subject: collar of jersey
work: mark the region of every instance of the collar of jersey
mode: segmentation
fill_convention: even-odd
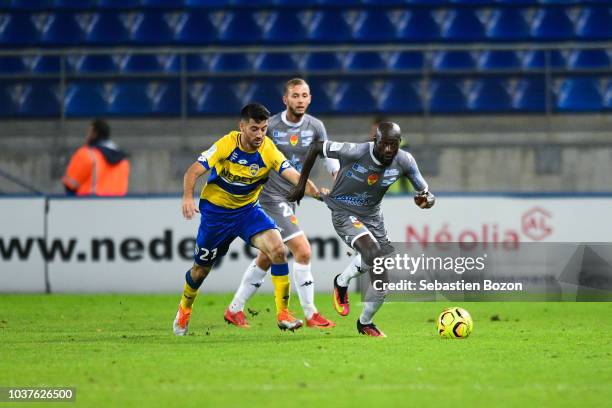
[[[241,132],[237,132],[237,146],[239,149],[245,153],[249,154],[253,154],[257,153],[264,144],[266,141],[264,136],[264,140],[260,146],[260,148],[258,148],[253,151],[249,151],[243,148],[241,141]]]
[[[287,118],[287,110],[286,110],[281,113],[281,120],[288,126],[293,127],[297,127],[301,126],[304,120],[305,114],[302,117],[300,121],[296,123],[292,122],[290,122]]]
[[[372,159],[377,165],[382,166],[382,163],[374,156],[373,151],[374,142],[369,142],[369,151]]]

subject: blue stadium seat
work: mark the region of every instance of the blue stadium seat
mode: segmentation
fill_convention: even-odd
[[[400,19],[397,35],[398,39],[409,42],[436,41],[440,40],[440,29],[433,16],[431,10],[414,8],[409,11],[405,11]]]
[[[64,106],[66,117],[90,117],[103,116],[108,114],[108,105],[105,97],[104,84],[97,81],[85,81],[72,83],[67,86]]]
[[[609,40],[612,36],[612,11],[610,5],[606,6],[592,7],[583,7],[576,24],[576,36],[581,40]]]
[[[85,55],[77,57],[77,58],[73,65],[73,69],[77,72],[86,73],[90,73],[113,72],[117,70],[117,67],[114,60],[112,56],[108,55]]]
[[[567,13],[565,8],[551,6],[549,7],[544,7],[539,9],[534,18],[532,23],[530,32],[533,39],[540,41],[568,40],[574,38],[574,27]]]
[[[141,5],[145,7],[154,7],[175,8],[179,8],[183,6],[184,4],[184,0],[141,0]]]
[[[15,108],[12,96],[12,86],[8,84],[0,84],[0,117],[12,117],[15,113]]]
[[[420,52],[397,52],[392,54],[389,58],[389,68],[393,70],[422,70],[424,66],[425,62],[424,58],[424,54]]]
[[[378,103],[369,88],[370,81],[366,79],[352,79],[348,80],[340,81],[336,93],[336,99],[334,105],[334,111],[338,113],[347,114],[369,113],[378,110]]]
[[[484,26],[473,9],[469,8],[457,8],[450,11],[442,25],[441,35],[444,40],[451,41],[477,41],[485,39],[485,30]]]
[[[106,11],[95,13],[90,27],[86,34],[86,43],[93,45],[118,45],[128,43],[130,38],[130,34],[126,27],[121,20],[120,14],[114,11]]]
[[[530,69],[541,69],[545,67],[546,63],[546,51],[542,50],[530,50],[525,52],[522,58],[522,64],[523,68]],[[564,68],[566,64],[565,59],[563,55],[560,51],[556,50],[548,50],[549,56],[549,62],[552,68]]]
[[[488,39],[499,41],[519,41],[528,40],[530,35],[529,26],[524,16],[522,8],[505,8],[501,7],[493,10],[491,16],[486,25],[486,35]]]
[[[32,19],[28,13],[12,12],[9,14],[0,14],[0,46],[14,46],[33,45],[38,43],[40,37],[39,32],[36,28]]]
[[[349,71],[372,70],[386,70],[387,66],[385,61],[379,52],[350,52],[345,56],[344,68]]]
[[[520,69],[521,65],[521,62],[516,52],[512,51],[492,50],[494,51],[485,51],[481,53],[478,58],[478,68],[482,70],[497,69]]]
[[[608,80],[608,86],[606,92],[604,96],[604,107],[608,110],[612,110],[612,80]]]
[[[342,12],[335,10],[331,10],[323,11],[319,10],[314,15],[310,24],[310,31],[308,36],[310,40],[318,42],[326,42],[331,43],[346,42],[352,40],[352,31],[347,22]]]
[[[152,112],[157,115],[166,116],[177,116],[181,114],[181,102],[180,81],[165,81],[163,82],[153,82],[149,84],[148,89],[149,96],[152,104]]]
[[[358,16],[354,25],[353,38],[361,42],[388,42],[396,40],[396,33],[395,26],[391,21],[386,11],[378,9],[372,9],[368,11],[362,11]]]
[[[585,49],[583,50],[576,50],[571,53],[568,58],[568,67],[571,69],[609,68],[611,65],[611,61],[606,49]]]
[[[173,41],[174,35],[165,17],[164,13],[156,10],[151,10],[137,15],[135,19],[131,34],[131,41],[137,45],[155,45],[168,44]]]
[[[257,7],[276,6],[278,2],[277,0],[230,0],[226,3],[231,3],[231,6],[244,7],[248,6]],[[300,2],[300,6],[304,6],[304,3]],[[308,3],[308,1],[305,2]],[[288,4],[291,5],[291,3]]]
[[[29,70],[25,63],[23,58],[15,56],[0,56],[0,73],[5,74],[12,74],[23,73]]]
[[[224,6],[228,5],[226,0],[183,0],[185,4],[185,6],[190,7],[215,7]]]
[[[148,83],[144,81],[126,81],[115,83],[109,99],[109,106],[108,111],[109,115],[122,116],[142,116],[150,114],[152,110],[151,102],[148,96]]]
[[[496,78],[487,78],[474,81],[471,88],[468,92],[468,108],[474,112],[507,112],[512,110],[512,101],[504,80]]]
[[[158,57],[159,63],[162,69],[166,73],[179,73],[181,69],[181,59],[179,55],[175,54],[159,54]]]
[[[430,82],[430,86],[429,111],[432,113],[460,113],[468,111],[466,100],[462,88],[462,81],[453,79],[437,79]]]
[[[60,116],[60,105],[58,97],[59,85],[56,83],[52,83],[44,81],[36,81],[28,84],[24,84],[17,106],[17,115],[28,117],[53,117]]]
[[[355,6],[360,5],[361,1],[362,0],[313,0],[315,1],[315,3],[328,6]]]
[[[206,45],[216,41],[217,39],[217,32],[211,21],[208,13],[200,10],[194,10],[194,11],[183,13],[180,18],[177,24],[175,38],[179,43],[188,44],[197,44]]]
[[[45,74],[58,73],[61,71],[61,66],[60,57],[56,56],[43,56],[39,55],[32,58],[31,67],[32,72],[37,73]]]
[[[384,85],[382,89],[378,107],[380,111],[387,113],[418,113],[423,111],[423,106],[421,98],[419,94],[419,82],[416,80],[402,80],[388,80]]]
[[[209,71],[210,67],[210,56],[207,54],[202,55],[196,54],[188,54],[186,57],[186,67],[187,71],[192,72],[205,72]]]
[[[53,0],[12,0],[11,8],[16,9],[38,10],[43,9],[53,9]]]
[[[45,45],[55,46],[70,45],[77,45],[83,43],[85,38],[85,34],[78,22],[75,14],[70,12],[56,12],[48,15],[41,34],[41,42]]]
[[[525,78],[518,81],[517,85],[513,93],[513,107],[516,111],[533,113],[534,112],[546,113],[546,97],[547,93],[546,88],[546,82],[544,76],[539,77]]]
[[[266,42],[275,43],[288,43],[305,42],[307,39],[307,31],[298,14],[293,10],[285,11],[274,12],[268,19],[268,23],[264,29],[263,38]]]
[[[218,80],[218,81],[204,82],[198,81],[189,83],[189,103],[188,112],[191,114],[204,114],[225,115],[230,114],[235,115],[243,105],[241,100],[237,97],[232,80]]]
[[[303,69],[307,71],[317,71],[334,70],[338,70],[342,69],[342,64],[340,59],[336,53],[332,52],[313,52],[306,55],[303,61]]]
[[[567,78],[560,86],[557,96],[556,107],[558,111],[569,112],[589,112],[602,110],[603,105],[602,96],[599,87],[599,79],[591,77],[577,77],[573,78]]]
[[[157,56],[149,54],[136,54],[130,55],[128,54],[123,57],[119,65],[122,72],[127,73],[162,72],[163,69]]]
[[[54,0],[53,4],[54,8],[59,9],[82,9],[80,10],[89,9],[93,9],[97,6],[98,2],[97,0]]]
[[[310,92],[312,97],[312,101],[310,106],[309,111],[315,114],[326,114],[332,112],[333,108],[333,103],[327,92],[327,82],[320,80],[316,78],[311,78],[308,82],[310,88]]]
[[[284,81],[280,80],[272,80],[264,79],[262,80],[258,80],[252,81],[249,87],[245,93],[242,102],[243,105],[253,102],[257,102],[262,104],[268,108],[272,112],[278,112],[285,108],[282,102],[283,88]]]
[[[475,62],[473,54],[468,51],[438,51],[433,55],[432,65],[435,70],[469,70],[475,68]]]
[[[500,4],[507,5],[533,5],[538,4],[538,0],[495,0],[495,2]]]
[[[249,58],[250,57],[243,53],[229,53],[227,54],[217,54],[213,56],[210,63],[210,67],[211,71],[216,72],[233,72],[252,71],[252,65]]]
[[[362,0],[363,5],[364,4],[376,6],[403,6],[408,2],[410,2],[410,0]],[[432,0],[433,3],[436,0]]]
[[[101,8],[117,9],[126,8],[137,8],[140,4],[140,0],[99,0],[98,7]]]
[[[249,44],[256,43],[260,41],[262,37],[262,31],[257,22],[252,11],[248,10],[240,10],[233,12],[225,12],[222,23],[219,28],[219,40],[224,43]]]
[[[295,60],[293,59],[291,54],[287,53],[260,53],[255,59],[255,69],[259,72],[267,72],[284,71],[295,72],[299,70]]]

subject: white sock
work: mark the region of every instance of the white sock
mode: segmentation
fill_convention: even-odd
[[[349,264],[345,269],[338,277],[337,282],[340,286],[344,287],[348,287],[351,279],[358,276],[364,272],[361,268],[361,256],[362,255],[358,254],[352,258]]]
[[[243,310],[246,303],[256,292],[261,285],[263,284],[265,276],[267,272],[256,265],[255,260],[250,264],[247,268],[244,274],[240,285],[229,307],[229,308],[232,313],[236,313]]]
[[[385,291],[380,291],[376,290],[370,285],[368,289],[364,303],[364,308],[359,318],[360,322],[363,324],[371,324],[374,316],[378,311],[383,304],[386,295]]]
[[[311,319],[313,314],[317,312],[317,310],[314,304],[314,282],[311,270],[311,264],[301,264],[297,262],[293,262],[293,276],[294,286],[298,294],[302,308],[307,319]]]

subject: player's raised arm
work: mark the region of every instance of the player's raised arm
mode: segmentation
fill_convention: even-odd
[[[193,195],[196,182],[198,178],[207,172],[207,169],[199,162],[195,162],[189,167],[185,173],[183,183],[183,187],[182,210],[184,218],[190,220],[195,214],[199,212],[198,208],[195,203]]]
[[[287,196],[287,199],[292,202],[299,202],[304,196],[308,182],[309,175],[318,156],[322,154],[323,150],[323,142],[316,140],[311,143],[309,150],[305,158],[297,185],[291,190]]]

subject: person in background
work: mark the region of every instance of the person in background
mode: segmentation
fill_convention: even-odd
[[[79,148],[72,156],[62,180],[67,195],[85,196],[89,195],[98,196],[123,196],[127,194],[130,165],[127,154],[118,148],[116,144],[110,139],[110,127],[107,122],[101,119],[96,119],[91,122],[84,145]]]

